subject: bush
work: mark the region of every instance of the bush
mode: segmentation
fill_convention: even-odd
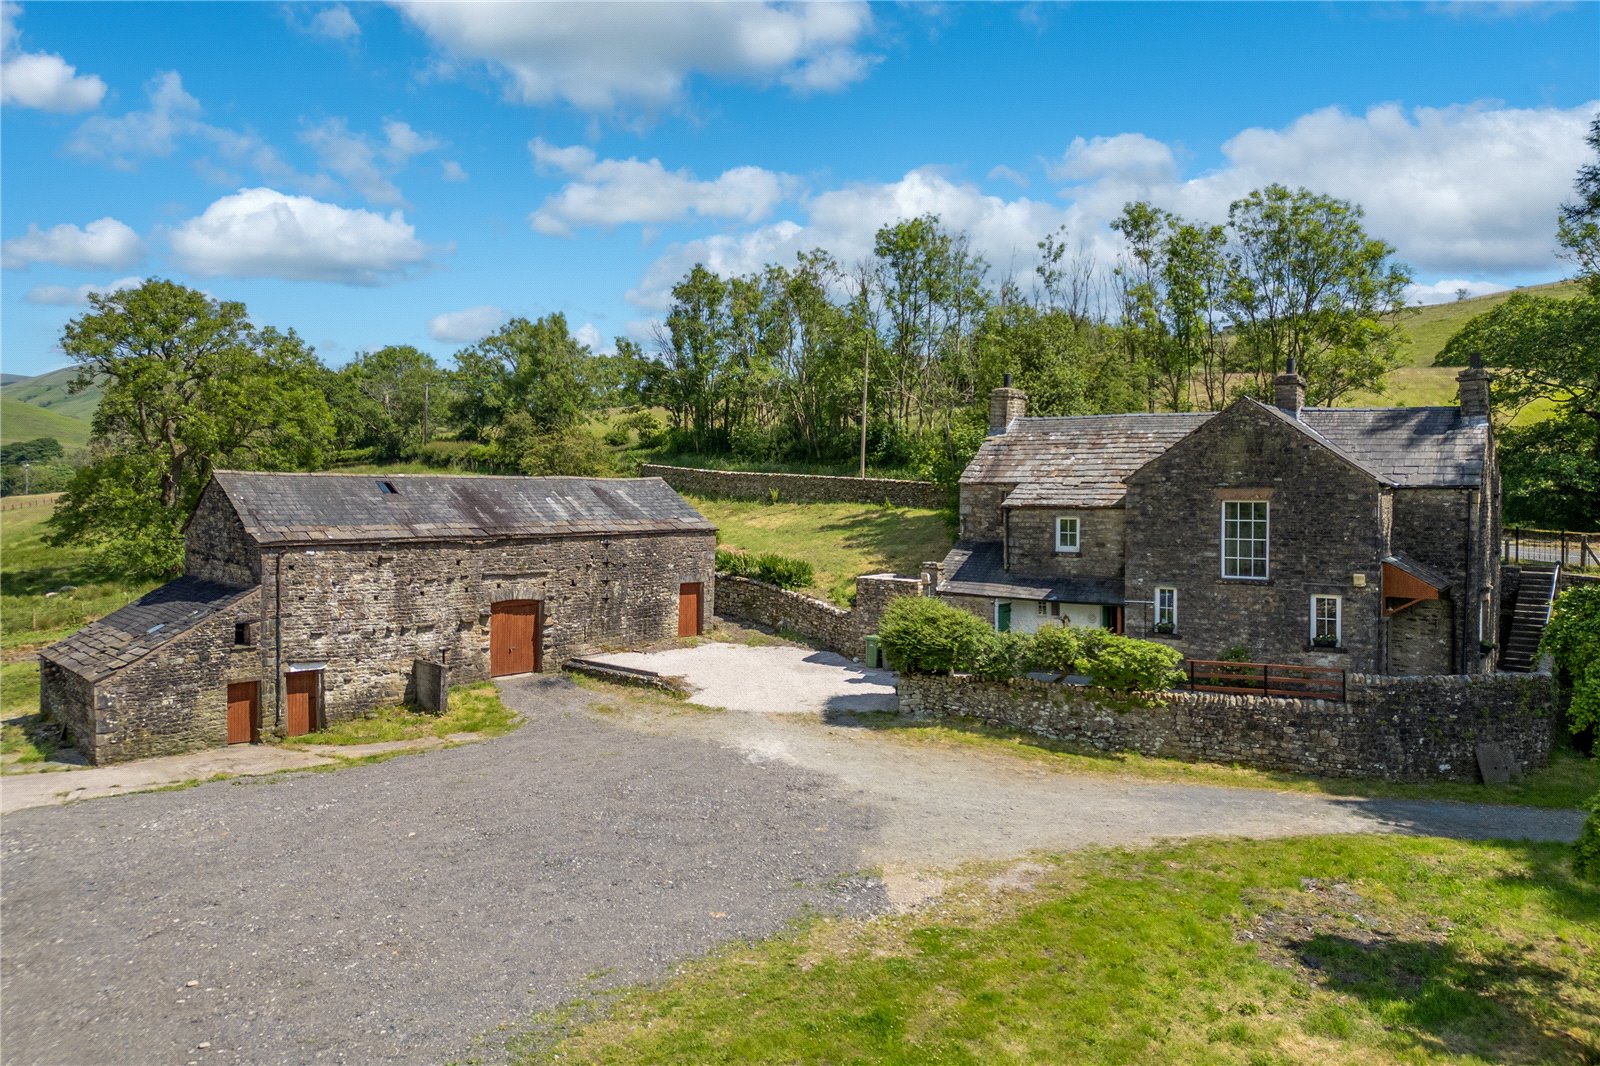
[[[1578,877],[1600,884],[1600,791],[1587,802],[1589,814],[1574,845],[1573,870]]]
[[[621,425],[615,425],[606,431],[602,439],[607,446],[619,448],[626,447],[630,442],[630,434],[628,429]]]
[[[758,580],[786,589],[801,589],[811,586],[814,576],[813,566],[809,562],[772,553],[756,555],[720,549],[716,550],[716,568],[718,572]]]
[[[1033,646],[1030,668],[1038,671],[1056,673],[1059,678],[1080,672],[1083,655],[1083,643],[1079,635],[1082,631],[1069,626],[1049,626],[1036,634]]]
[[[891,603],[880,620],[878,635],[886,655],[902,670],[909,673],[942,674],[971,668],[985,650],[996,641],[997,636],[989,625],[972,615],[938,599],[923,597],[902,597]]]
[[[1183,656],[1174,649],[1158,643],[1122,636],[1105,631],[1093,631],[1102,634],[1094,640],[1094,649],[1086,655],[1084,671],[1095,686],[1121,692],[1149,692],[1170,689],[1184,677],[1177,667]]]
[[[1005,681],[1025,673],[1030,669],[1035,650],[1035,637],[1030,634],[1009,631],[1002,633],[992,633],[977,651],[970,668],[971,675],[984,680]]]
[[[1571,693],[1568,708],[1569,727],[1574,735],[1592,734],[1591,750],[1600,750],[1600,585],[1574,586],[1559,595],[1554,604],[1551,619],[1541,639],[1539,653],[1553,656],[1558,680]]]

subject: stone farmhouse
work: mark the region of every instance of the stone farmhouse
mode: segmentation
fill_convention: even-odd
[[[1220,659],[1232,652],[1255,661],[1334,667],[1365,675],[1474,674],[1492,671],[1499,616],[1500,483],[1489,419],[1488,376],[1477,364],[1459,374],[1459,408],[1306,408],[1303,381],[1292,365],[1276,379],[1274,405],[1242,397],[1220,412],[1026,418],[1025,394],[1006,385],[991,396],[990,435],[960,480],[960,541],[931,577],[940,595],[1003,628],[1030,631],[1052,624],[1095,625],[1170,644],[1192,659]]]
[[[258,740],[263,734],[298,735],[400,698],[436,701],[445,683],[550,669],[588,647],[696,634],[713,609],[715,528],[662,480],[218,472],[212,477],[185,529],[185,575],[41,652],[41,708],[66,728],[90,761],[100,763]]]

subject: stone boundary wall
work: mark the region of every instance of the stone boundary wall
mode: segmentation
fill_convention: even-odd
[[[1140,699],[1077,686],[1026,680],[987,682],[964,677],[902,675],[899,680],[900,712],[919,717],[972,717],[990,724],[1105,750],[1132,750],[1148,756],[1231,764],[1333,777],[1364,776],[1406,781],[1442,779],[1477,781],[1476,743],[1488,741],[1501,744],[1513,766],[1525,772],[1546,766],[1557,727],[1548,673],[1395,677],[1348,675],[1348,702],[1180,691]]]
[[[943,508],[950,502],[950,490],[936,483],[910,480],[716,470],[641,463],[640,477],[660,477],[679,492],[714,497],[769,500],[773,491],[777,490],[779,502],[833,502],[881,504],[886,500],[897,507]]]
[[[889,575],[870,575],[857,578],[856,607],[848,611],[812,597],[749,578],[717,574],[717,615],[733,620],[751,622],[797,634],[807,640],[857,660],[864,655],[866,636],[874,631],[889,602],[902,596],[923,594],[922,579]]]

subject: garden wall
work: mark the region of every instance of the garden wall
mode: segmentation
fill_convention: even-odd
[[[835,502],[881,504],[887,500],[892,506],[942,508],[950,502],[950,489],[933,482],[893,479],[716,470],[641,463],[640,477],[660,477],[679,492],[722,498],[769,500],[775,490],[780,502]]]
[[[796,634],[812,642],[855,659],[863,657],[866,635],[873,633],[889,602],[902,596],[923,594],[923,582],[918,578],[871,574],[857,578],[855,608],[848,611],[814,598],[748,578],[719,574],[717,578],[717,615],[733,620],[751,622]]]
[[[1537,673],[1398,677],[1348,675],[1346,702],[1175,691],[1140,700],[1084,687],[1027,680],[989,682],[963,677],[902,675],[899,680],[900,710],[916,717],[973,717],[990,724],[1105,750],[1135,751],[1148,756],[1223,763],[1336,777],[1361,776],[1403,780],[1478,780],[1475,744],[1488,741],[1501,745],[1513,767],[1526,771],[1546,766],[1555,732],[1551,677]]]

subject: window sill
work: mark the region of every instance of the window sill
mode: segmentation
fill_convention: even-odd
[[[1347,646],[1341,645],[1332,646],[1309,643],[1303,646],[1303,650],[1307,652],[1335,654],[1349,654],[1349,650]]]
[[[1148,635],[1147,639],[1162,640],[1178,640],[1182,639],[1182,634],[1177,632],[1165,632],[1151,631]]]
[[[1270,577],[1263,578],[1247,577],[1234,577],[1222,576],[1217,579],[1220,584],[1229,585],[1245,585],[1268,586],[1274,583]]]
[[[1057,547],[1054,554],[1065,555],[1072,555],[1076,556],[1082,554],[1081,549],[1072,548],[1072,549]]]

